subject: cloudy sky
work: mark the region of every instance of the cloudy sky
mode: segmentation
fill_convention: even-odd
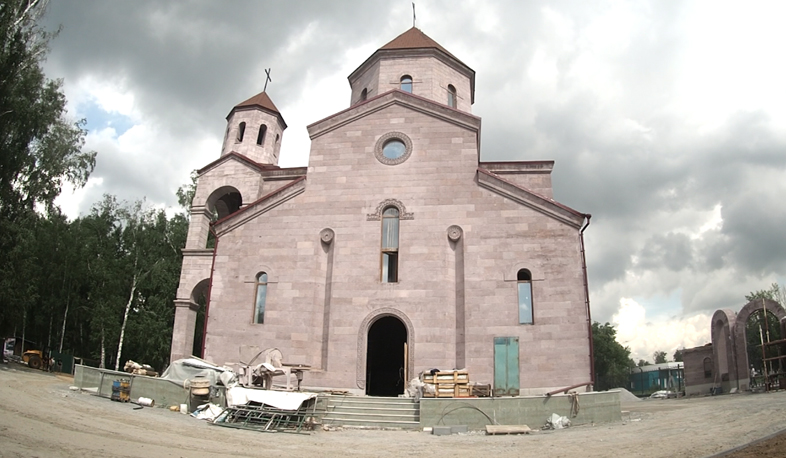
[[[594,216],[586,235],[593,320],[616,324],[620,342],[630,347],[635,359],[709,342],[709,319],[717,308],[740,310],[747,292],[786,282],[786,64],[784,58],[786,3],[779,1],[619,1],[418,0],[417,26],[477,72],[475,114],[483,118],[482,161],[555,159],[554,194],[559,201]],[[122,1],[52,0],[44,24],[50,29],[62,26],[45,67],[50,78],[63,78],[71,117],[88,119],[88,148],[98,152],[97,167],[85,189],[66,192],[59,202],[70,216],[85,214],[104,192],[131,201],[145,197],[150,204],[175,207],[175,189],[188,182],[189,172],[217,159],[229,109],[263,89],[265,68],[273,68],[268,92],[289,124],[282,143],[281,166],[306,166],[310,146],[305,126],[349,106],[348,75],[374,51],[413,25],[411,3],[399,0],[285,1]]]

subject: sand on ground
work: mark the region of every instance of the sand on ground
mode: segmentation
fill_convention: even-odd
[[[404,456],[495,457],[514,457],[529,456],[545,458],[574,457],[708,457],[786,429],[786,392],[659,400],[623,403],[623,422],[580,426],[556,431],[543,431],[528,435],[488,436],[480,432],[459,435],[437,436],[418,431],[345,429],[337,431],[318,430],[307,434],[266,433],[219,427],[163,408],[134,409],[135,404],[119,403],[69,389],[72,379],[11,364],[0,366],[0,457],[185,457],[202,458],[231,456],[236,457],[399,457]]]

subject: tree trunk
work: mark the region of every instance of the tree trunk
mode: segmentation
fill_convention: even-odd
[[[121,327],[119,340],[118,347],[115,364],[115,371],[119,370],[120,361],[121,357],[124,338],[124,334],[127,322],[129,312],[134,298],[135,292],[137,285],[137,275],[136,270],[132,279],[132,284],[130,294],[125,308],[123,321]]]
[[[99,367],[101,369],[105,369],[105,362],[104,364],[106,354],[105,345],[105,334],[103,324],[101,327],[101,339],[100,341],[101,345],[101,349]]]
[[[66,304],[66,305],[64,314],[60,340],[58,352],[62,353],[63,349],[63,342],[66,329],[66,325],[69,308],[69,301],[67,297]]]

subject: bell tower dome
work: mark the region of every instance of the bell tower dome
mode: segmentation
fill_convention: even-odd
[[[474,102],[475,72],[469,67],[419,29],[412,27],[376,51],[348,77],[352,92],[350,106],[393,90],[403,91],[464,112],[470,113]]]
[[[227,116],[227,128],[222,148],[222,156],[234,152],[261,164],[278,165],[279,154],[283,132],[287,126],[282,116],[265,91],[235,106]]]

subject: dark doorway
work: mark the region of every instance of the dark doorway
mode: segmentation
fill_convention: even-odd
[[[203,356],[203,350],[205,327],[205,319],[207,296],[209,285],[209,279],[204,279],[196,285],[192,292],[192,299],[198,306],[196,314],[196,322],[194,332],[194,338],[192,350],[192,355],[202,358]]]
[[[406,385],[405,362],[405,349],[407,341],[407,334],[406,327],[398,318],[391,316],[386,316],[379,319],[371,325],[368,334],[366,369],[366,394],[372,396],[397,396],[403,393]]]

